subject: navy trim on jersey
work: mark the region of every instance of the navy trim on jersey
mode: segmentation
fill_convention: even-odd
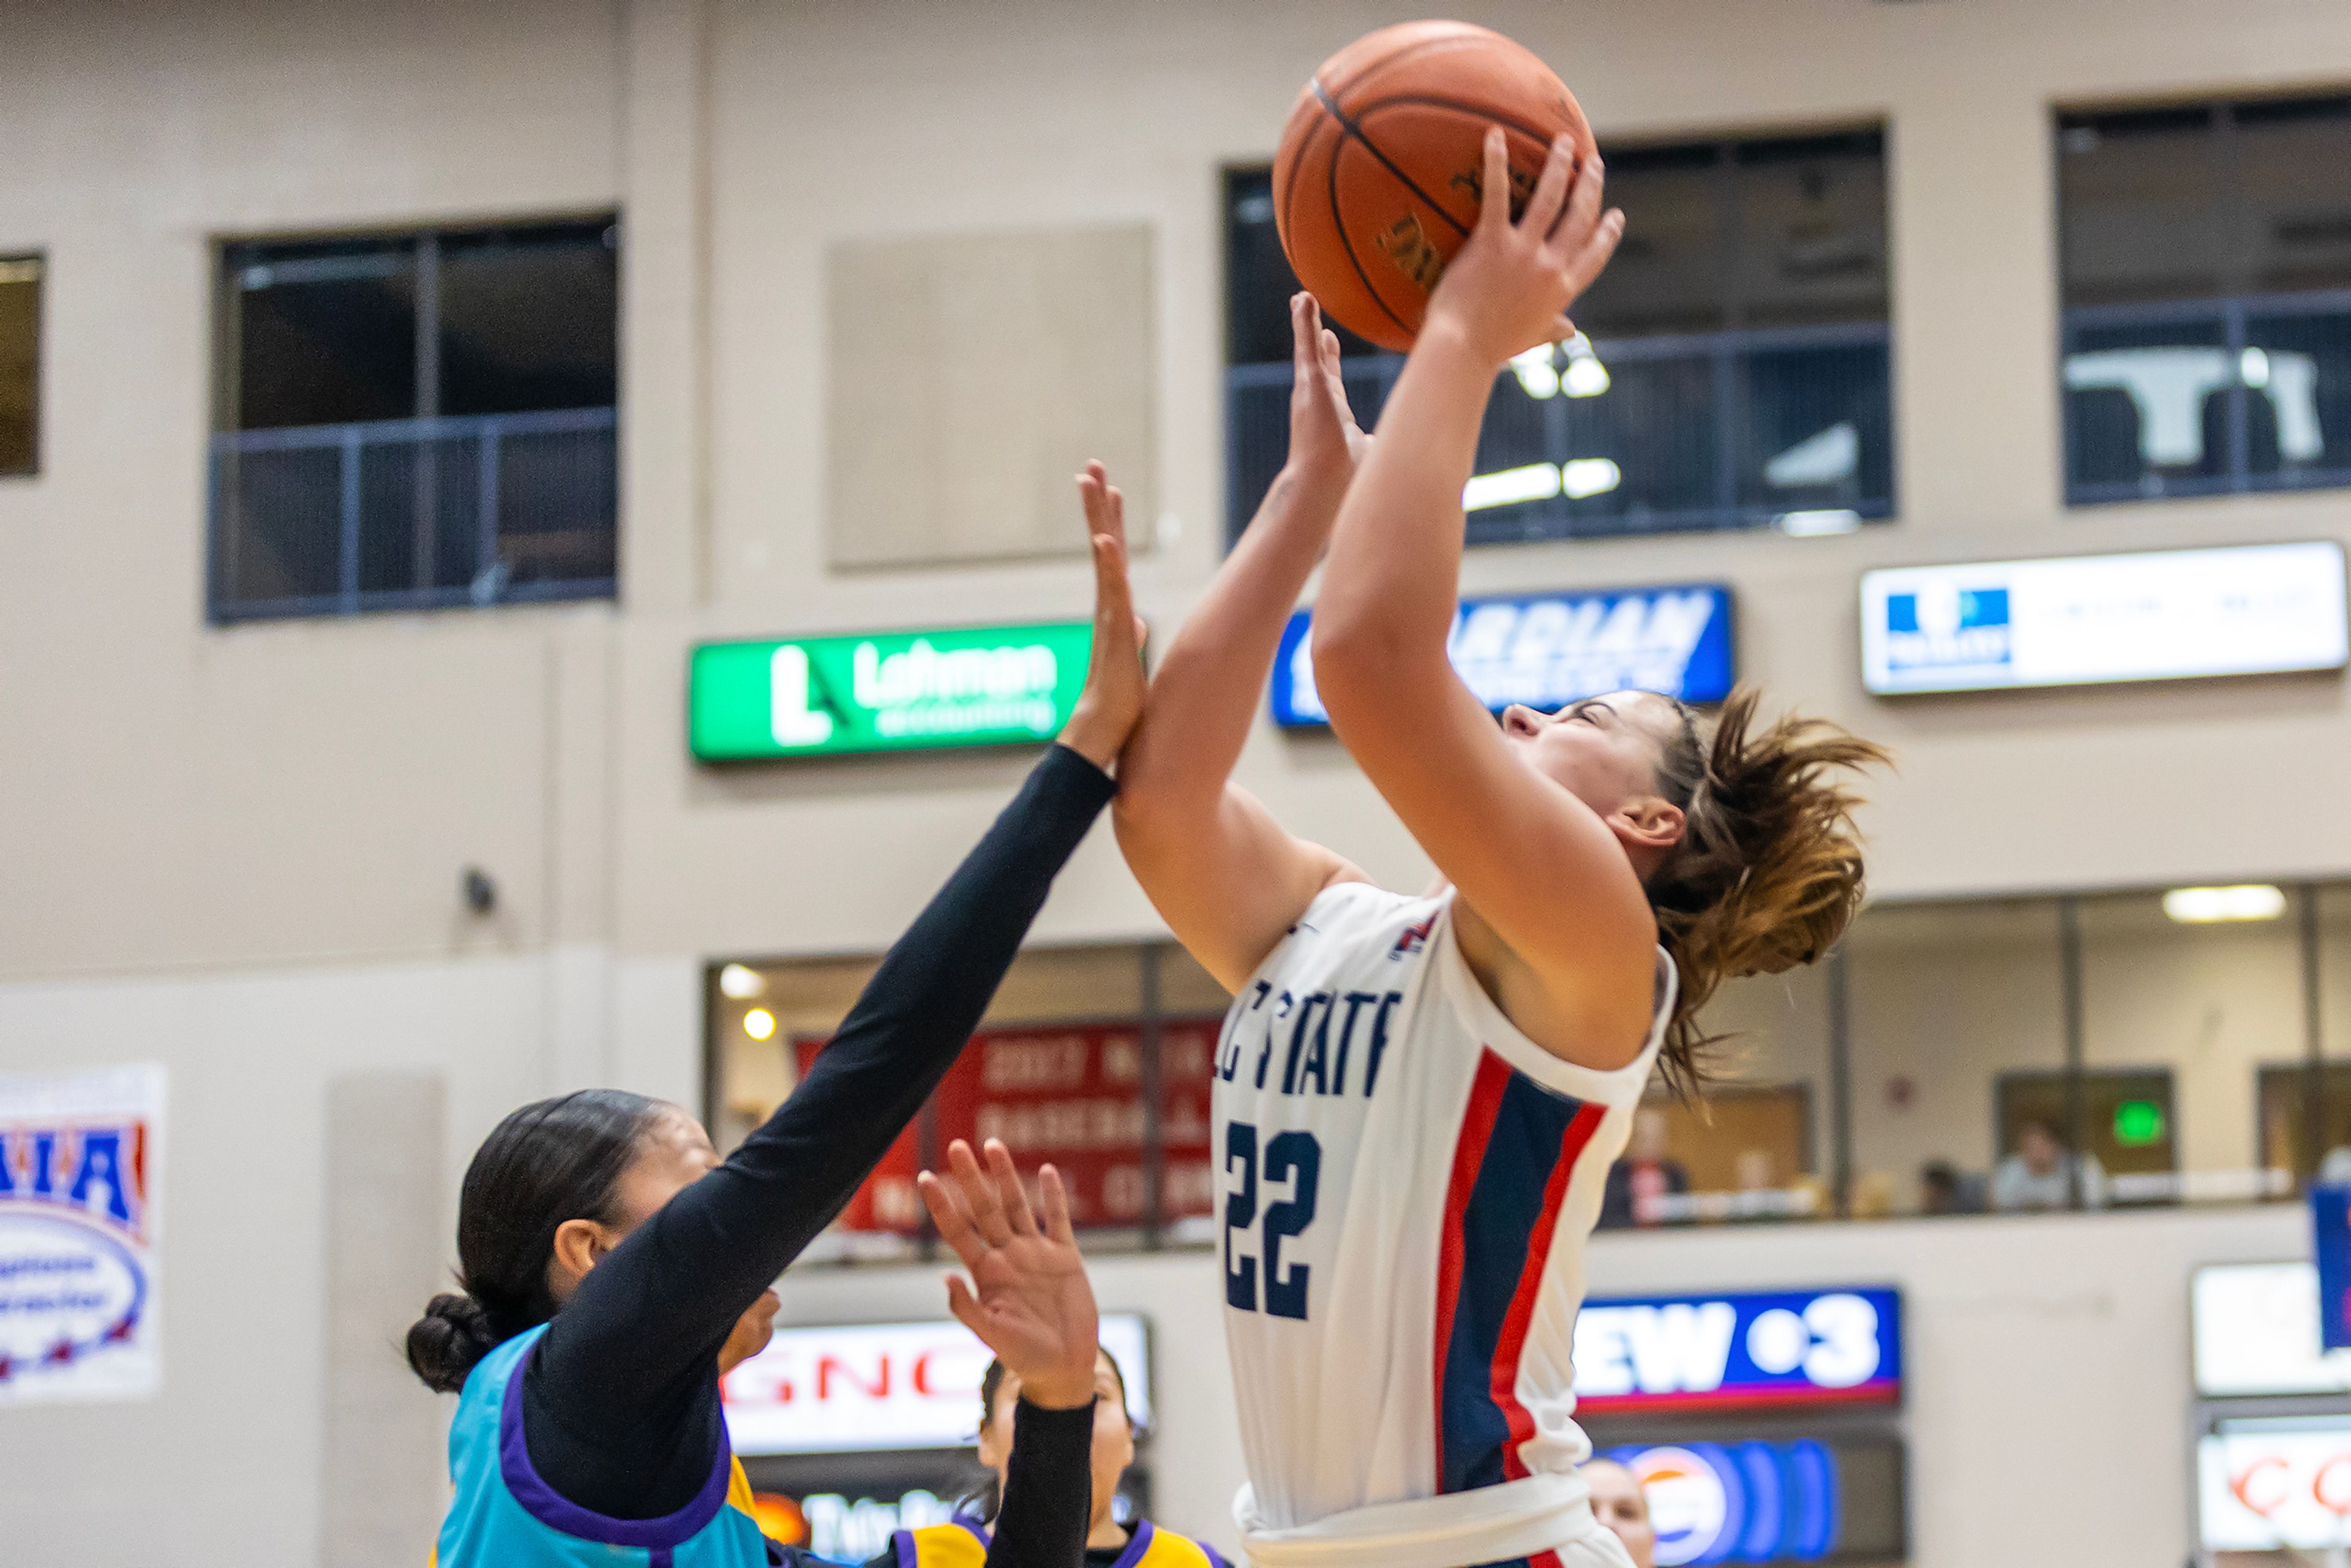
[[[1451,1494],[1524,1476],[1516,1447],[1532,1435],[1532,1419],[1516,1397],[1517,1367],[1572,1169],[1604,1115],[1604,1108],[1552,1092],[1515,1071],[1489,1050],[1480,1063],[1464,1118],[1449,1188],[1438,1283],[1437,1468],[1439,1492]]]

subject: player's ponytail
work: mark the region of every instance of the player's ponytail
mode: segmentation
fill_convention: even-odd
[[[459,1392],[476,1364],[501,1342],[550,1319],[557,1309],[547,1281],[556,1230],[569,1218],[611,1221],[614,1191],[664,1103],[619,1090],[587,1090],[528,1104],[507,1116],[477,1149],[463,1182],[458,1223],[459,1281],[464,1294],[437,1294],[406,1335],[410,1366],[427,1385],[440,1392]]]
[[[1864,862],[1851,812],[1859,802],[1837,774],[1888,760],[1884,749],[1825,721],[1788,716],[1757,727],[1758,691],[1742,686],[1709,723],[1684,707],[1679,731],[1667,747],[1658,770],[1662,792],[1685,812],[1684,838],[1647,882],[1663,944],[1679,972],[1679,989],[1660,1056],[1668,1085],[1687,1096],[1706,1084],[1708,1048],[1719,1038],[1705,1034],[1696,1018],[1723,978],[1782,971],[1816,960],[1834,944],[1864,899]]]

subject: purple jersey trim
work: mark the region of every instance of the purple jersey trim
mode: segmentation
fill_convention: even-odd
[[[653,1568],[661,1568],[673,1552],[707,1526],[724,1505],[730,1478],[731,1448],[722,1429],[712,1475],[698,1495],[681,1510],[659,1518],[639,1521],[613,1519],[581,1507],[561,1497],[537,1472],[528,1455],[524,1431],[521,1397],[523,1380],[538,1346],[535,1343],[511,1368],[500,1407],[499,1467],[507,1490],[520,1506],[541,1523],[574,1538],[610,1545],[647,1549],[655,1554]]]
[[[1155,1529],[1148,1520],[1139,1521],[1131,1534],[1128,1545],[1113,1564],[1113,1568],[1134,1568],[1148,1549]]]

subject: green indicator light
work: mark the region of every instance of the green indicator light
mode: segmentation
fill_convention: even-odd
[[[1044,742],[1060,732],[1082,688],[1091,644],[1090,620],[708,644],[694,649],[689,672],[689,744],[698,760],[726,761]]]
[[[2118,1103],[2115,1112],[2113,1129],[2116,1143],[2125,1147],[2141,1147],[2157,1143],[2165,1135],[2166,1127],[2165,1117],[2161,1108],[2152,1101],[2130,1100]]]

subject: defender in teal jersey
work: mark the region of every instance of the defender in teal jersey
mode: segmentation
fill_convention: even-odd
[[[450,1437],[454,1502],[438,1542],[438,1568],[755,1568],[802,1557],[768,1542],[726,1494],[737,1469],[726,1442],[718,1380],[766,1343],[778,1301],[769,1285],[847,1201],[936,1085],[983,1014],[1057,873],[1115,791],[1109,770],[1142,706],[1141,631],[1128,595],[1122,526],[1092,528],[1097,612],[1086,682],[1071,721],[1014,800],[891,952],[794,1093],[725,1161],[683,1108],[612,1090],[583,1091],[521,1107],[495,1128],[468,1166],[457,1224],[462,1292],[438,1295],[408,1334],[410,1364],[431,1387],[462,1396]],[[1040,1229],[1002,1145],[990,1145],[987,1171],[958,1144],[952,1182],[923,1177],[925,1200],[972,1275],[950,1288],[949,1307],[1024,1378],[1019,1458],[987,1559],[1001,1568],[1080,1568],[1087,1526],[1095,1315],[1057,1179],[1046,1172],[1047,1224]]]

